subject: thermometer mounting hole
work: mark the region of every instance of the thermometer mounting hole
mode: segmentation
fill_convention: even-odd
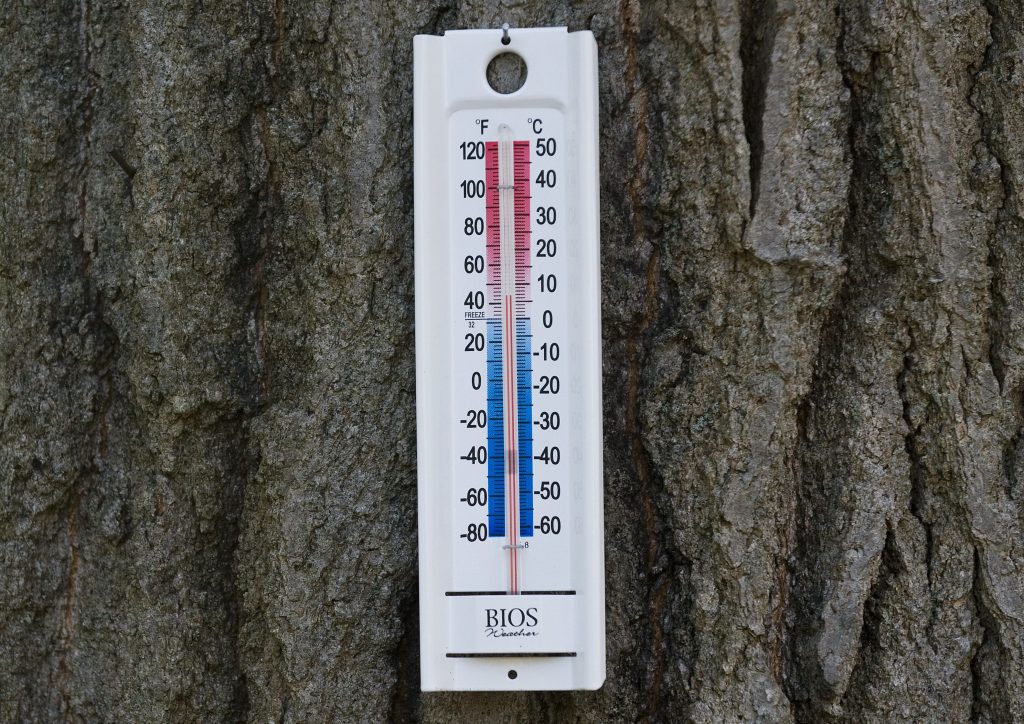
[[[489,85],[495,91],[501,94],[508,94],[513,93],[521,88],[525,82],[527,75],[527,67],[522,57],[512,52],[504,52],[493,58],[488,65],[486,73]]]
[[[517,671],[513,669],[508,671],[508,678],[512,680],[516,679],[518,675]]]

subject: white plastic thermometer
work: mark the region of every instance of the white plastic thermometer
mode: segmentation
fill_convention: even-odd
[[[597,111],[597,55],[593,34],[560,28],[506,29],[461,31],[415,38],[415,240],[420,588],[422,689],[427,690],[516,690],[595,689],[603,683],[605,672]],[[525,84],[505,96],[490,88],[485,72],[491,59],[505,51],[520,55],[527,67]]]

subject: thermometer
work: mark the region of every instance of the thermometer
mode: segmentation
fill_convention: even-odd
[[[417,36],[414,42],[415,238],[419,557],[422,690],[542,690],[598,688],[605,677],[597,104],[597,55],[593,34],[560,28],[516,29],[451,31],[442,36]],[[525,83],[505,95],[489,87],[487,65],[501,53],[515,53],[526,65]]]

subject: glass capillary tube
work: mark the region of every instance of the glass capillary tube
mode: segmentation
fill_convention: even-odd
[[[500,252],[503,343],[502,357],[504,364],[503,384],[505,445],[506,449],[505,486],[507,499],[506,512],[508,518],[509,594],[519,594],[519,527],[518,472],[519,466],[517,445],[518,429],[517,361],[516,318],[515,301],[517,297],[516,272],[514,145],[511,127],[502,123],[498,129],[499,248]]]

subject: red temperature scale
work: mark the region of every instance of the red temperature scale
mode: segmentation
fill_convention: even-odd
[[[415,237],[418,476],[422,690],[546,690],[599,688],[605,677],[597,104],[597,52],[593,34],[557,28],[449,31],[443,36],[415,36]],[[522,88],[504,95],[489,87],[485,69],[498,54],[518,54],[528,69]]]

